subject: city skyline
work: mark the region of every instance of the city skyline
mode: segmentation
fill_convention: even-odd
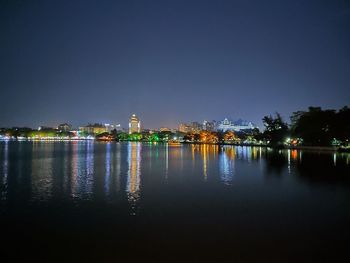
[[[199,1],[152,1],[142,2],[126,1],[76,1],[68,3],[59,1],[2,1],[0,7],[1,40],[0,45],[0,69],[1,75],[0,126],[26,126],[51,125],[67,122],[77,125],[91,121],[109,122],[113,120],[127,120],[131,112],[136,112],[148,127],[174,127],[179,120],[186,122],[193,120],[218,119],[224,116],[229,116],[247,119],[261,126],[261,117],[278,111],[287,121],[292,112],[312,106],[320,106],[324,108],[341,108],[350,102],[350,37],[348,32],[350,27],[349,4],[343,1],[320,2],[316,1]]]
[[[130,130],[130,122],[134,122],[136,126],[133,128],[138,130],[137,132],[144,130],[160,130],[164,129],[179,130],[181,125],[190,125],[190,126],[195,124],[200,125],[201,129],[206,130],[205,126],[210,125],[214,125],[209,129],[217,129],[220,123],[224,122],[228,120],[234,125],[240,125],[239,123],[250,125],[254,125],[254,127],[261,129],[261,128],[251,121],[238,118],[235,119],[226,117],[215,120],[210,120],[206,119],[202,120],[192,120],[187,122],[180,120],[175,125],[174,127],[168,126],[164,126],[150,127],[141,125],[141,120],[138,115],[133,113],[129,117],[128,121],[126,125],[121,125],[122,122],[116,121],[109,121],[108,123],[96,121],[90,121],[86,124],[81,123],[77,125],[73,125],[69,122],[56,123],[52,126],[43,124],[36,126],[25,126],[21,125],[17,126],[0,126],[0,128],[16,128],[14,127],[23,128],[29,128],[36,129],[40,130],[44,128],[51,128],[60,130],[65,131],[76,129],[91,127],[108,127],[109,131],[113,130],[115,127],[119,130]]]

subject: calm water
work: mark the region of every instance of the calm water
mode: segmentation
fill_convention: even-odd
[[[321,153],[292,150],[274,151],[266,148],[195,145],[177,145],[130,143],[58,142],[0,142],[0,202],[2,253],[14,259],[23,251],[26,257],[35,257],[47,262],[57,259],[79,261],[91,258],[99,262],[124,261],[176,262],[183,261],[200,262],[207,261],[216,262],[234,259],[241,261],[257,260],[310,262],[317,258],[333,260],[337,256],[346,253],[350,237],[350,154]]]

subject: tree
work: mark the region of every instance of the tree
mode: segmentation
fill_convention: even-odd
[[[283,142],[289,131],[287,123],[284,122],[280,114],[276,112],[275,117],[271,116],[264,116],[263,121],[264,127],[265,125],[264,137],[268,140],[270,145],[275,146],[282,145]]]
[[[332,140],[332,139],[336,137],[337,132],[341,132],[342,129],[341,124],[337,124],[337,114],[335,110],[322,110],[321,107],[309,107],[309,110],[305,112],[301,111],[293,113],[291,118],[292,122],[292,136],[302,138],[305,145],[330,145]]]
[[[225,131],[224,137],[224,141],[228,141],[233,142],[238,140],[238,139],[234,132],[232,131],[227,131],[226,133]]]

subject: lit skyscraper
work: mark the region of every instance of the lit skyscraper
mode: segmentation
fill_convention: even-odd
[[[141,125],[140,121],[134,113],[130,118],[129,123],[129,134],[136,133],[140,133],[141,131]]]

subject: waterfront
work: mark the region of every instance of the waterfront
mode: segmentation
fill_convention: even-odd
[[[5,244],[1,250],[16,259],[18,248],[28,250],[27,256],[41,256],[43,260],[75,258],[80,260],[93,258],[102,261],[114,261],[121,259],[131,261],[151,259],[155,262],[182,260],[202,261],[206,259],[213,261],[232,259],[244,260],[258,260],[262,255],[274,261],[311,261],[316,258],[331,259],[346,252],[346,245],[349,241],[350,201],[350,154],[327,152],[313,152],[294,150],[275,150],[259,147],[204,145],[173,145],[153,143],[107,143],[90,141],[62,142],[30,142],[2,141],[0,145],[0,192],[1,232]]]

